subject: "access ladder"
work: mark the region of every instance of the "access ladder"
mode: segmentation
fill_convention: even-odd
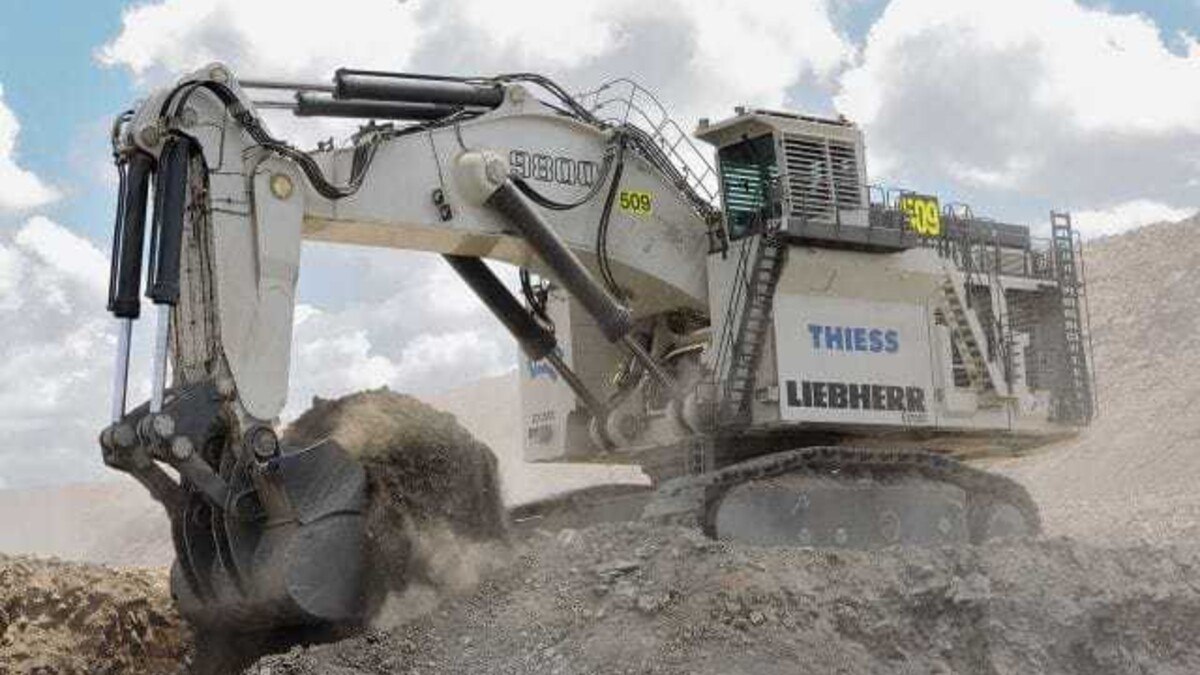
[[[1064,363],[1055,394],[1054,416],[1058,421],[1080,423],[1085,423],[1093,419],[1094,403],[1083,319],[1084,284],[1081,277],[1075,237],[1069,213],[1051,212],[1052,249],[1055,274],[1060,294],[1063,319]]]

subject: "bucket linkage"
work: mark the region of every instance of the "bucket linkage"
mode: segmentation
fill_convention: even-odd
[[[281,449],[273,430],[264,426],[253,427],[242,439],[231,438],[221,414],[221,398],[213,384],[205,383],[167,391],[161,412],[150,414],[148,402],[103,431],[101,441],[105,463],[138,479],[164,507],[170,519],[176,558],[171,575],[172,592],[184,617],[202,628],[266,629],[303,625],[346,625],[360,622],[364,614],[366,476],[363,467],[336,443],[327,439],[304,449]],[[180,476],[176,481],[161,465],[172,466]]]

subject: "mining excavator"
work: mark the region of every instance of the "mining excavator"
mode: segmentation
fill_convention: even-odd
[[[860,547],[974,542],[1039,531],[1038,509],[1020,485],[964,461],[1018,452],[1072,434],[1095,415],[1081,249],[1067,213],[1052,213],[1048,238],[1033,237],[1029,227],[990,220],[929,194],[868,183],[862,131],[848,120],[746,108],[685,134],[650,92],[625,79],[576,96],[539,74],[450,77],[342,69],[329,84],[241,79],[216,63],[154,93],[115,121],[112,138],[120,185],[108,306],[120,323],[111,425],[100,434],[104,462],[137,478],[168,511],[177,555],[171,585],[182,613],[198,626],[251,627],[354,623],[364,611],[364,512],[367,500],[363,467],[331,440],[303,448],[283,447],[276,429],[286,398],[301,241],[309,240],[440,253],[518,342],[525,460],[633,464],[642,466],[654,486],[637,506],[643,518],[700,528],[713,537],[765,545]],[[304,117],[360,119],[353,137],[305,152],[271,134],[260,114],[276,107]],[[144,252],[147,306],[156,314],[150,399],[132,410],[126,405],[132,324],[141,311]],[[483,259],[519,267],[521,288],[510,289]],[[552,514],[550,503],[523,512],[523,518]]]

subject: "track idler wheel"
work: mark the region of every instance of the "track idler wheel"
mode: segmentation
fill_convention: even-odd
[[[182,616],[203,629],[241,631],[307,625],[337,626],[361,622],[365,609],[365,543],[366,477],[362,466],[333,441],[325,441],[300,451],[283,454],[265,461],[236,462],[227,457],[220,471],[230,488],[225,508],[215,508],[198,492],[191,492],[184,513],[175,515],[173,531],[178,555],[171,576],[171,587]]]

